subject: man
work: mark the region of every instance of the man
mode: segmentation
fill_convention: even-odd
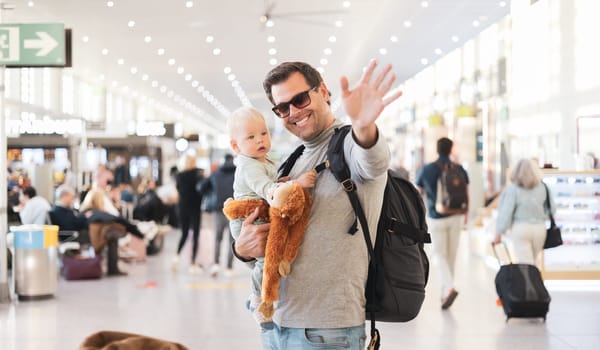
[[[51,208],[50,205],[46,199],[38,195],[34,187],[29,186],[22,189],[21,200],[21,208],[19,212],[20,219],[22,224],[37,224],[41,225],[45,224],[48,212]]]
[[[323,171],[317,179],[314,190],[311,216],[302,245],[288,277],[281,281],[279,301],[273,317],[274,329],[261,332],[264,349],[295,349],[330,348],[341,342],[348,345],[347,349],[364,349],[365,336],[365,288],[368,271],[368,253],[362,232],[348,233],[356,217],[348,198],[341,185],[329,171]],[[343,106],[352,124],[352,131],[345,139],[344,149],[347,161],[369,224],[373,241],[380,212],[390,155],[389,150],[375,123],[384,107],[402,95],[399,90],[384,98],[395,80],[389,64],[372,80],[377,62],[372,60],[354,89],[349,89],[348,79],[342,76],[341,85]],[[301,62],[285,62],[269,72],[263,84],[267,96],[275,106],[273,110],[283,123],[286,129],[302,140],[306,148],[290,172],[292,179],[312,169],[326,160],[326,150],[335,128],[344,125],[335,118],[330,108],[330,94],[320,75],[313,67]],[[257,212],[245,219],[238,239],[233,243],[234,254],[243,261],[251,263],[255,257],[263,257],[269,224],[253,225]]]
[[[433,259],[440,273],[442,289],[442,293],[441,308],[445,310],[451,306],[458,294],[454,286],[454,268],[461,230],[461,220],[464,214],[443,215],[436,210],[436,203],[438,187],[438,180],[442,172],[442,169],[451,162],[450,155],[452,151],[453,143],[450,139],[444,137],[437,140],[437,152],[439,157],[436,161],[426,165],[418,171],[416,182],[422,194],[424,194],[427,205],[428,219],[428,226],[432,237]],[[462,173],[467,184],[468,184],[468,175],[462,166],[455,164]],[[464,215],[464,220],[466,224],[467,216]],[[466,195],[468,201],[468,189]]]
[[[225,230],[228,226],[228,221],[223,212],[223,204],[227,198],[233,198],[233,184],[236,167],[231,154],[224,155],[224,163],[203,182],[199,190],[200,196],[204,197],[208,192],[213,191],[215,198],[215,240],[214,263],[210,268],[210,272],[213,277],[217,276],[219,272],[219,261],[221,248],[221,244]],[[224,274],[228,277],[232,276],[233,253],[229,248],[228,252],[226,270]],[[228,241],[231,242],[231,235],[228,233]]]
[[[55,225],[58,225],[60,230],[73,231],[80,231],[83,229],[87,228],[87,219],[85,216],[78,213],[73,209],[73,204],[75,197],[75,191],[67,185],[61,185],[56,190],[56,200],[55,204],[49,212],[51,223]]]

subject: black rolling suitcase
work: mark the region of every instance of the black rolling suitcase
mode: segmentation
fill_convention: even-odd
[[[496,290],[499,297],[502,302],[503,309],[507,317],[506,321],[513,317],[522,318],[543,318],[545,322],[551,299],[542,279],[541,274],[536,266],[527,264],[513,264],[506,245],[502,243],[511,263],[507,265],[501,265],[495,279]],[[492,248],[497,259],[501,263],[493,243]]]

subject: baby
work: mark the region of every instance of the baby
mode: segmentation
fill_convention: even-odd
[[[234,191],[234,199],[264,199],[271,205],[273,198],[273,191],[282,184],[277,180],[277,169],[275,165],[268,157],[271,146],[270,134],[263,116],[258,110],[250,107],[242,107],[233,112],[228,121],[228,127],[231,148],[238,155],[233,187]],[[264,258],[258,258],[252,272],[251,294],[248,301],[248,308],[257,322],[264,328],[272,327],[271,319],[265,318],[258,308],[261,302],[261,290],[264,262]],[[314,188],[316,174],[313,170],[301,175],[298,179],[292,180],[304,188]],[[239,235],[243,219],[230,221],[230,232],[236,240]]]

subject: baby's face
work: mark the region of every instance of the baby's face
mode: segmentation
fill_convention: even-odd
[[[243,155],[260,160],[264,160],[271,147],[271,143],[269,131],[266,124],[262,118],[248,118],[250,119],[240,120],[240,124],[236,130],[234,143],[238,149],[233,148],[237,152]]]

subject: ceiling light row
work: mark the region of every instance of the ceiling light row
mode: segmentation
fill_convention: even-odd
[[[165,85],[162,85],[159,90],[161,93],[165,93],[169,98],[173,99],[175,103],[179,103],[183,107],[201,117],[207,115],[203,110],[200,114],[201,109],[191,103],[167,88]],[[214,97],[212,104],[215,108],[223,113],[224,108]],[[129,72],[133,75],[137,74],[140,70],[134,66],[129,68]],[[126,61],[122,58],[117,58],[117,65],[124,65]],[[149,75],[144,73],[145,74],[141,74],[141,78],[144,82],[149,80]],[[110,50],[104,47],[101,51],[102,55],[107,56]],[[127,86],[123,86],[121,90],[125,93],[130,93],[130,88]],[[151,84],[152,87],[157,88],[160,84],[154,79]],[[119,85],[118,81],[112,81],[111,85],[114,89]],[[140,95],[137,91],[131,91],[131,95],[136,98]],[[85,36],[81,38],[84,43],[89,42],[89,36]],[[106,80],[105,74],[102,74],[98,78],[101,82]],[[148,42],[152,41],[150,36],[145,36],[144,41]],[[157,53],[160,55],[164,54],[165,50],[160,48]],[[191,75],[188,74],[183,78],[187,80],[191,80]],[[179,67],[177,71],[181,74],[183,73],[183,67]],[[170,59],[168,63],[175,63],[175,59]],[[181,113],[170,113],[175,114],[181,115]],[[141,95],[144,99],[145,95]]]
[[[224,73],[228,81],[231,82],[237,96],[240,100],[244,106],[252,106],[245,92],[242,88],[238,80],[236,80],[237,77],[232,72],[232,68],[227,65],[224,69]],[[230,113],[230,111],[217,101],[219,105],[215,106],[223,115],[228,116]],[[214,36],[208,34],[205,39],[206,43],[212,44],[215,40]],[[214,48],[211,52],[216,56],[221,54],[221,48]],[[207,96],[213,96],[206,94],[204,87],[199,87],[198,89],[200,93],[200,88],[202,88],[202,93],[205,98],[211,103]],[[271,36],[268,40],[272,42],[276,41],[275,40],[275,36]],[[276,54],[276,49],[272,48],[273,52],[272,55]]]
[[[479,27],[483,21],[484,22],[488,19],[487,16],[480,16],[472,22],[473,27]],[[392,43],[396,43],[400,40],[397,35],[390,35],[389,39]],[[413,23],[409,20],[404,20],[403,24],[405,28],[411,28]],[[457,43],[461,40],[457,35],[452,35],[450,39],[453,43]],[[429,64],[430,60],[424,57],[420,59],[420,63],[425,66]],[[436,54],[435,55],[439,56],[444,53],[442,49],[437,48],[432,51]],[[428,1],[421,1],[421,7],[425,8],[429,8],[430,2]],[[386,55],[389,51],[385,48],[381,48],[378,50],[380,55]],[[504,7],[507,5],[506,1],[500,1],[499,4],[500,7]]]

